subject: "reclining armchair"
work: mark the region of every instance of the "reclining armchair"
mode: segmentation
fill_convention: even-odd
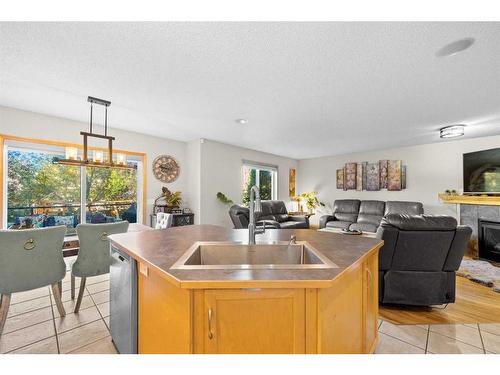
[[[428,306],[455,302],[455,273],[459,267],[472,232],[471,228],[467,226],[458,226],[455,218],[448,216],[421,215],[411,216],[404,214],[389,214],[383,218],[380,226],[377,231],[376,236],[385,242],[379,253],[379,303]]]

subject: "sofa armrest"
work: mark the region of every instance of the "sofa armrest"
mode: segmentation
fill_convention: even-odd
[[[276,221],[272,220],[261,220],[256,222],[256,226],[265,226],[265,228],[272,229],[281,229],[281,225]]]
[[[463,257],[466,250],[473,230],[469,227],[464,225],[459,225],[456,230],[455,235],[449,250],[443,269],[445,271],[457,271],[459,268]]]
[[[319,228],[321,229],[326,227],[327,222],[332,221],[336,220],[335,219],[333,215],[325,215],[321,217],[319,221]]]

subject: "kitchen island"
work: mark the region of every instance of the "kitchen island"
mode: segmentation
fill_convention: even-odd
[[[109,237],[112,246],[129,255],[137,261],[138,277],[138,353],[372,353],[376,345],[378,314],[378,252],[383,243],[378,239],[301,229],[291,230],[268,230],[257,238],[257,246],[249,250],[247,246],[234,244],[247,242],[248,230],[237,230],[211,225],[191,226],[113,235]],[[287,259],[277,258],[256,261],[254,266],[238,265],[242,261],[236,259],[243,250],[263,259],[271,253],[286,253]],[[296,236],[296,244],[289,243],[291,236]],[[276,250],[267,250],[268,244],[274,244]],[[217,262],[218,255],[226,257],[223,261]]]

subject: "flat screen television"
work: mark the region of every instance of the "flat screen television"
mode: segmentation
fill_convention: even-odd
[[[494,194],[492,193],[500,194],[500,148],[493,149],[463,154],[463,183],[464,193],[469,194]]]

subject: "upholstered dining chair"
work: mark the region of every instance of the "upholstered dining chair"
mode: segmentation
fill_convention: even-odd
[[[173,218],[172,214],[164,213],[160,212],[155,215],[157,215],[155,229],[164,229],[168,228],[172,226],[172,218]]]
[[[8,313],[12,293],[27,291],[51,285],[57,308],[61,317],[66,315],[61,298],[61,284],[66,272],[66,267],[63,257],[62,247],[66,230],[66,226],[58,226],[49,228],[24,230],[6,230],[0,231],[0,292],[1,296],[0,305],[0,335],[1,335]]]
[[[71,284],[71,298],[74,299],[75,295],[75,277],[80,277],[81,279],[77,302],[76,303],[74,313],[79,311],[83,296],[87,277],[91,277],[109,273],[111,260],[109,246],[108,235],[127,232],[129,224],[126,220],[125,222],[98,224],[79,224],[76,228],[79,241],[79,249],[77,259],[72,265]]]

